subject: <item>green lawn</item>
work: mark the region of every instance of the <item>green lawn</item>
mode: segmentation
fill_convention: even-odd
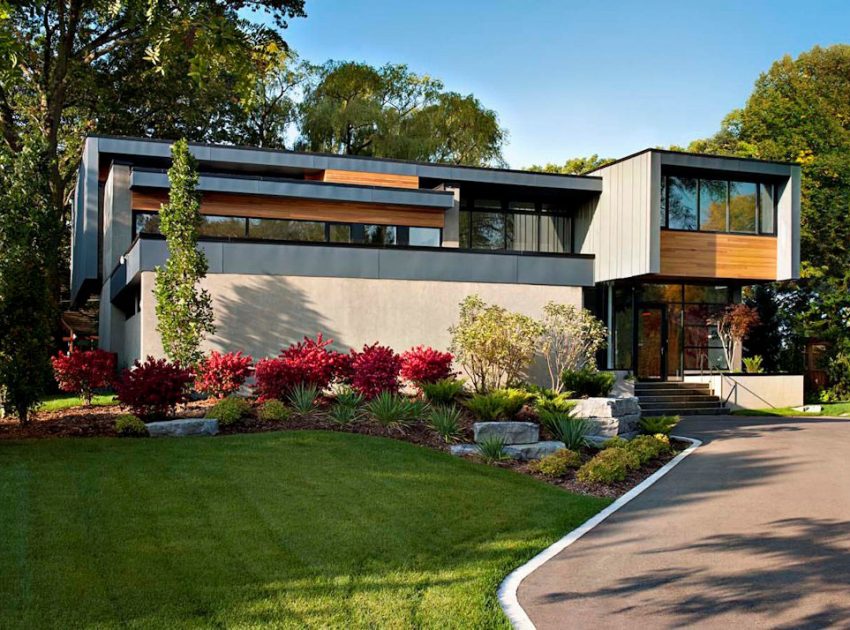
[[[401,442],[342,433],[288,432],[207,438],[46,440],[0,444],[0,627],[299,627],[508,627],[494,595],[499,582],[512,569],[605,506],[609,501],[574,495],[513,472],[477,464]]]
[[[733,415],[750,416],[795,416],[799,417],[808,416],[839,416],[845,413],[850,413],[850,402],[822,404],[822,412],[810,412],[806,413],[794,410],[793,408],[773,408],[753,410],[736,410],[732,412]]]
[[[43,401],[36,410],[45,412],[56,411],[84,405],[82,399],[76,396],[68,394],[61,394],[47,397]],[[92,404],[98,406],[118,404],[113,394],[106,395],[95,395],[92,400]]]

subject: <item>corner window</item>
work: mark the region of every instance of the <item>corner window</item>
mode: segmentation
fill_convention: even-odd
[[[757,184],[749,182],[730,182],[729,191],[729,232],[757,233]]]
[[[673,229],[690,230],[697,230],[697,180],[693,178],[679,177],[669,177],[667,183],[667,191],[666,196],[668,207],[667,213],[668,219],[668,227]]]

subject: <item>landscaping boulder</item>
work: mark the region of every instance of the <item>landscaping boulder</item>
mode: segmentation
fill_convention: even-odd
[[[579,400],[571,412],[572,417],[582,418],[591,422],[590,435],[606,439],[612,437],[632,434],[637,431],[641,415],[637,397],[626,397],[624,398],[591,398]]]
[[[522,461],[527,461],[539,459],[545,456],[566,448],[564,443],[560,441],[541,441],[535,443],[506,446],[504,450],[509,457]]]
[[[201,435],[214,435],[218,433],[218,422],[216,419],[204,418],[192,418],[188,419],[178,419],[167,421],[145,423],[150,437],[179,437]]]
[[[502,439],[506,445],[525,444],[536,443],[539,439],[539,425],[532,422],[482,422],[474,423],[474,439],[476,443],[480,443],[486,440],[494,438]]]

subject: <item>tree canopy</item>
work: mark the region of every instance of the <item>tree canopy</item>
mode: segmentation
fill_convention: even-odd
[[[615,158],[600,158],[596,153],[590,156],[582,157],[577,157],[569,159],[562,165],[551,163],[547,163],[543,165],[533,165],[527,168],[528,171],[537,172],[573,175],[582,175],[615,161]]]

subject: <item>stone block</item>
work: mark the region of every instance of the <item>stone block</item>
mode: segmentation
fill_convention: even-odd
[[[494,438],[503,439],[506,445],[525,444],[533,443],[539,441],[539,425],[531,422],[509,422],[482,422],[474,423],[474,439],[476,443],[480,443],[486,440]]]
[[[577,404],[571,412],[572,417],[591,418],[615,418],[629,415],[640,414],[640,409],[637,397],[614,398],[590,398],[578,400]]]
[[[536,460],[565,448],[565,443],[558,441],[542,441],[530,444],[524,444],[505,446],[505,453],[510,457],[522,461]]]
[[[189,419],[179,419],[147,423],[146,426],[151,437],[180,437],[202,435],[214,435],[218,433],[218,420],[207,418],[191,418]]]

